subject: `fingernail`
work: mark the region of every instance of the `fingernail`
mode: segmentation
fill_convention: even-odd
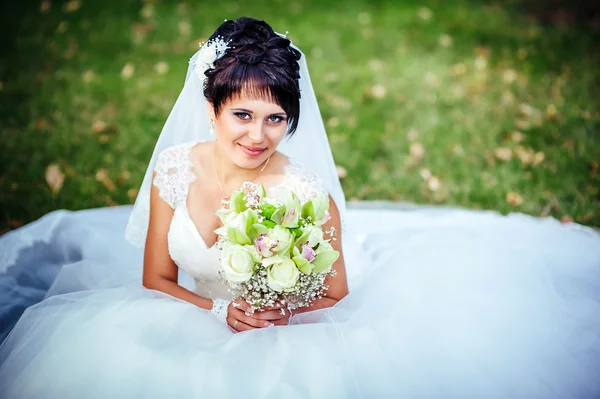
[[[266,324],[265,322],[265,327],[273,327],[274,325],[273,323],[267,322]]]

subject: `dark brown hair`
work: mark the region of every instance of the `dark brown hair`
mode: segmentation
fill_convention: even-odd
[[[287,135],[292,135],[297,127],[300,109],[299,66],[300,52],[292,47],[290,40],[277,34],[266,22],[242,16],[234,21],[225,21],[209,39],[209,41],[219,37],[228,43],[228,49],[222,57],[215,61],[214,67],[205,72],[206,77],[204,89],[204,96],[212,105],[217,116],[223,104],[233,97],[243,94],[255,99],[264,99],[276,103],[286,112],[288,119]]]

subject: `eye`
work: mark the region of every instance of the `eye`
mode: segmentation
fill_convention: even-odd
[[[284,120],[284,118],[276,115],[273,115],[269,117],[268,120],[273,123],[278,123]]]
[[[250,120],[251,118],[251,117],[248,113],[242,112],[238,112],[234,114],[240,119],[245,120]]]

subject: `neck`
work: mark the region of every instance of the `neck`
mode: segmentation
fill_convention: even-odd
[[[251,181],[256,179],[267,162],[267,159],[255,168],[251,169],[242,168],[237,165],[220,150],[218,145],[215,143],[213,151],[214,151],[214,163],[217,174],[217,176],[227,195],[230,193],[226,192],[236,185],[240,187],[242,183],[246,181]]]

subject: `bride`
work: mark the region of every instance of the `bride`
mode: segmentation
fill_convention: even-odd
[[[249,18],[225,21],[191,59],[184,87],[161,133],[134,206],[73,212],[58,211],[0,238],[1,316],[4,335],[12,328],[11,318],[29,305],[0,348],[0,397],[14,398],[360,397],[364,396],[451,397],[591,397],[600,395],[597,373],[600,357],[600,236],[590,228],[520,215],[501,216],[492,212],[416,210],[347,210],[303,54],[283,35],[275,33],[267,23]],[[340,232],[332,245],[343,255],[336,261],[326,297],[292,312],[274,307],[253,313],[245,302],[232,296],[218,278],[220,266],[215,230],[220,226],[215,210],[246,181],[263,184],[274,198],[287,188],[304,200],[324,191],[330,198],[331,226]]]

